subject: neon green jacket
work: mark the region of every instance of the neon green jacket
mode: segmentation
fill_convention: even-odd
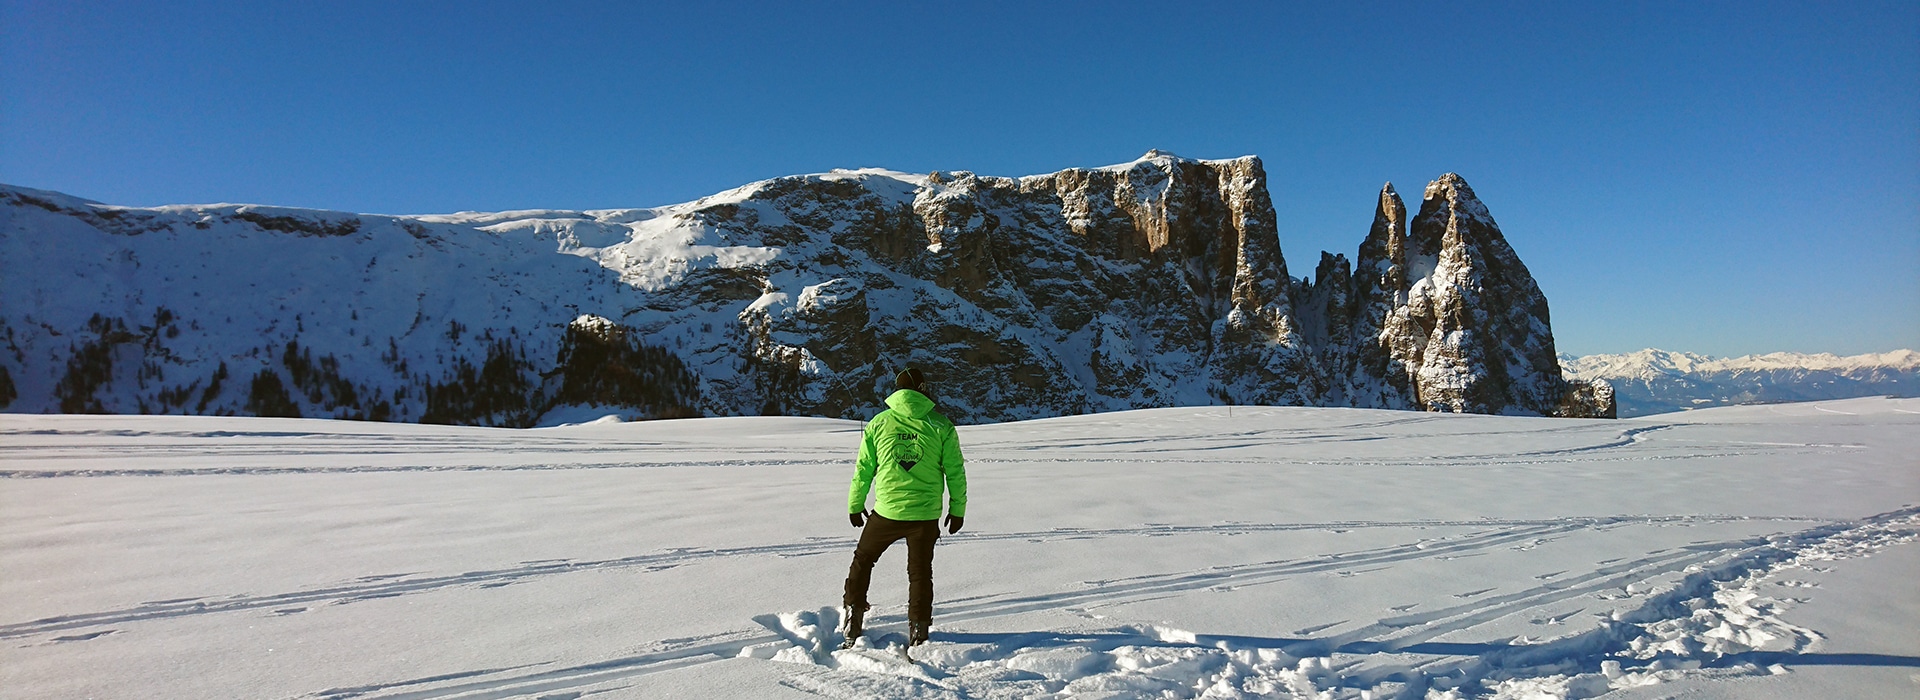
[[[950,420],[934,410],[934,402],[916,390],[898,390],[885,400],[889,407],[867,423],[848,499],[848,513],[864,511],[870,489],[874,493],[876,513],[891,520],[937,520],[942,516],[942,492],[950,492],[946,509],[951,515],[965,517],[968,488],[956,430]]]

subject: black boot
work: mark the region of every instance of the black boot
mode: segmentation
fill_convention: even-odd
[[[928,641],[929,637],[929,627],[928,623],[922,622],[910,622],[910,632],[909,637],[910,645],[915,646],[922,644]]]
[[[855,640],[863,634],[863,618],[867,608],[844,607],[842,611],[845,619],[844,626],[844,640],[841,648],[851,648]]]

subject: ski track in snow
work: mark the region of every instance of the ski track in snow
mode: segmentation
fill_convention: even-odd
[[[261,464],[212,467],[168,466],[137,468],[0,469],[0,478],[158,477],[415,472],[504,471],[712,467],[793,467],[845,465],[848,458],[840,451],[823,451],[817,456],[805,457],[806,448],[734,449],[737,459],[662,459],[674,445],[655,442],[621,442],[619,450],[631,450],[616,460],[607,459],[607,446],[599,442],[558,438],[510,441],[452,437],[341,438],[297,432],[181,432],[46,430],[13,433],[27,436],[210,439],[226,438],[287,439],[289,443],[239,444],[221,447],[222,459],[261,459]],[[1285,429],[1228,432],[1178,440],[1159,435],[1120,439],[1080,439],[1028,440],[1013,445],[990,440],[968,445],[971,451],[1001,453],[969,461],[984,464],[1130,463],[1183,464],[1273,464],[1276,460],[1212,455],[1207,453],[1245,448],[1444,437],[1457,439],[1481,434],[1469,432],[1354,435],[1355,430],[1422,423],[1421,418],[1331,427],[1319,430]],[[1568,463],[1645,443],[1648,434],[1673,428],[1675,424],[1653,424],[1606,431],[1614,436],[1590,444],[1543,450],[1432,455],[1405,459],[1354,458],[1285,460],[1301,466],[1506,465]],[[80,454],[61,443],[38,444],[16,438],[0,448],[0,462],[107,461],[122,457],[150,463],[172,457],[184,461],[206,455],[205,445],[97,445]],[[1793,451],[1808,455],[1844,452],[1854,446],[1833,444],[1721,444],[1705,449],[1628,456],[1608,455],[1611,460],[1652,461],[1770,455]],[[489,463],[392,464],[372,463],[289,466],[271,463],[276,458],[336,455],[362,458],[372,455],[429,455],[437,459],[466,454],[487,456]],[[1073,456],[1011,457],[1006,452],[1059,451]],[[1534,432],[1598,432],[1590,424]],[[513,463],[508,459],[522,455],[540,457],[538,461]],[[1112,457],[1095,456],[1102,449],[1122,453]],[[1173,455],[1194,453],[1207,456],[1182,458]],[[1130,447],[1158,443],[1156,448]]]
[[[855,538],[831,538],[779,544],[725,548],[678,548],[663,552],[613,559],[585,561],[558,560],[523,562],[523,566],[428,577],[400,574],[366,576],[341,585],[266,595],[216,595],[151,602],[127,609],[55,616],[22,623],[0,625],[0,640],[148,620],[273,608],[277,611],[302,604],[341,604],[466,586],[495,587],[558,574],[613,569],[661,570],[703,561],[746,556],[798,556],[852,552]],[[1425,540],[1387,550],[1388,554],[1357,552],[1318,559],[1220,567],[1213,571],[1180,574],[1173,583],[1157,582],[1150,586],[1132,579],[1086,582],[1108,592],[1144,587],[1148,590],[1190,590],[1213,585],[1249,585],[1267,577],[1339,569],[1365,564],[1451,554],[1578,530],[1634,525],[1805,520],[1798,518],[1765,518],[1703,515],[1699,516],[1642,516],[1553,520],[1361,521],[1319,523],[1237,523],[1208,526],[1157,525],[1095,531],[1064,528],[1035,532],[973,533],[948,539],[943,547],[1002,541],[1044,542],[1073,539],[1184,535],[1213,535],[1314,530],[1333,531],[1378,528],[1496,527],[1457,541]],[[1051,609],[1071,600],[1060,596],[1034,597],[1031,610]],[[966,607],[943,606],[943,620],[947,610],[960,611]],[[1081,597],[1100,598],[1091,591]]]
[[[1713,579],[1731,578],[1782,559],[1761,552],[1785,552],[1776,544],[1750,539],[1685,546],[1601,566],[1578,576],[1559,575],[1531,589],[1476,599],[1453,607],[1387,617],[1354,629],[1317,638],[1275,639],[1196,635],[1170,630],[1124,628],[1099,632],[990,635],[938,632],[924,663],[931,676],[907,681],[952,691],[937,680],[977,661],[1010,661],[1048,648],[1086,647],[1115,658],[1156,649],[1177,655],[1220,656],[1218,668],[1231,667],[1238,652],[1241,666],[1317,686],[1371,687],[1396,678],[1485,678],[1503,655],[1543,653],[1526,647],[1433,643],[1434,638],[1501,617],[1723,560]],[[1762,520],[1742,517],[1673,516],[1665,517],[1573,518],[1561,520],[1360,522],[1221,525],[1216,527],[1156,526],[1098,533],[1101,537],[1368,528],[1479,527],[1468,534],[1312,558],[1272,561],[1086,583],[1086,590],[998,596],[942,603],[939,619],[947,625],[1027,612],[1086,609],[1219,586],[1249,586],[1303,574],[1324,573],[1510,545],[1575,530],[1657,524]],[[192,615],[215,614],[302,604],[331,604],[595,569],[674,566],[703,559],[849,550],[852,539],[726,549],[686,550],[595,562],[530,562],[522,567],[444,577],[370,576],[348,585],[264,596],[231,596],[155,601],[133,609],[57,617],[0,627],[0,636],[13,638]],[[744,655],[766,657],[790,645],[827,648],[838,640],[818,631],[809,643],[790,629],[768,624],[769,632],[732,632],[668,644],[653,652],[560,668],[545,664],[475,671],[323,691],[309,697],[502,698],[601,685],[611,681]],[[1786,536],[1787,542],[1817,542],[1838,534],[1888,521],[1915,525],[1920,509],[1908,509],[1859,523],[1823,525]],[[1334,655],[1434,655],[1432,660],[1334,672],[1317,660]],[[1089,536],[1083,530],[974,534],[947,545]],[[111,629],[55,637],[54,642],[86,640],[120,631]],[[1558,669],[1598,655],[1589,652],[1541,664]],[[875,615],[873,628],[903,625],[898,615]],[[814,677],[816,691],[830,688],[842,672]],[[823,668],[842,669],[835,656],[808,654]],[[1078,679],[1052,678],[1053,693]],[[857,681],[839,696],[860,696]],[[965,650],[957,657],[950,651],[931,652],[945,645]]]
[[[1084,697],[1575,698],[1690,676],[1766,675],[1812,651],[1821,634],[1778,618],[1794,599],[1769,599],[1764,592],[1818,583],[1780,577],[1920,538],[1920,505],[1858,519],[1709,514],[1507,518],[1262,522],[971,532],[941,540],[943,548],[1156,537],[1194,538],[1283,532],[1421,531],[1398,543],[1375,536],[1366,546],[1330,553],[1154,571],[1135,566],[1119,576],[938,601],[933,642],[916,650],[914,665],[876,648],[904,642],[900,606],[874,610],[868,644],[840,652],[837,610],[774,611],[714,625],[739,628],[650,642],[604,658],[539,656],[425,669],[445,671],[412,679],[400,674],[298,695],[302,698],[576,698],[627,688],[642,676],[740,658],[780,662],[782,686],[824,697],[992,698],[1071,695]],[[705,467],[844,467],[847,455],[816,442],[731,446],[725,460],[675,441],[531,433],[386,435],[276,431],[61,430],[10,431],[0,457],[0,478],[55,479]],[[1569,422],[1523,431],[1461,429],[1456,417],[1415,415],[1334,425],[1196,431],[1141,421],[1134,432],[1067,423],[1068,430],[987,428],[968,437],[978,464],[1226,464],[1475,468],[1487,466],[1774,456],[1789,460],[1865,450],[1843,439],[1763,442],[1694,436],[1682,422]],[[113,645],[175,621],[228,615],[278,617],[370,600],[509,586],[594,571],[653,572],[754,557],[844,556],[853,549],[853,537],[818,537],[734,547],[683,547],[607,559],[542,559],[444,575],[420,567],[269,594],[226,590],[0,625],[0,638],[27,647]],[[1096,610],[1314,577],[1363,576],[1407,564],[1524,552],[1582,533],[1745,523],[1773,534],[1698,540],[1572,560],[1499,580],[1500,586],[1461,585],[1379,603],[1378,611],[1289,620],[1290,637],[1217,634],[1101,617]],[[1418,456],[1324,448],[1333,443],[1373,444],[1387,439],[1411,443],[1432,438],[1445,449]],[[985,632],[1040,613],[1068,613],[1082,623],[1016,632]],[[1536,639],[1511,635],[1513,620],[1530,621],[1529,635],[1563,626],[1564,636]],[[1292,454],[1293,445],[1322,446],[1318,453]],[[1812,406],[1828,416],[1852,413]]]
[[[496,669],[321,691],[312,698],[504,698],[599,686],[633,677],[736,657],[764,658],[818,668],[786,680],[792,687],[831,697],[1009,697],[1079,691],[1184,697],[1364,690],[1392,697],[1475,697],[1484,688],[1553,691],[1557,697],[1658,682],[1690,673],[1765,674],[1764,666],[1789,660],[1818,634],[1793,629],[1729,592],[1751,590],[1764,575],[1804,560],[1840,560],[1920,538],[1920,507],[1910,507],[1853,522],[1827,524],[1773,536],[1689,545],[1607,564],[1571,577],[1563,572],[1533,588],[1470,600],[1454,607],[1388,617],[1335,635],[1294,639],[1210,635],[1154,626],[1125,626],[1102,630],[990,634],[935,631],[932,643],[916,650],[916,665],[879,659],[865,646],[840,652],[835,609],[760,616],[765,632],[739,631],[660,645],[660,650],[575,666]],[[1509,522],[1465,535],[1308,559],[1288,560],[1093,582],[1087,591],[993,596],[941,604],[938,619],[946,625],[1035,611],[1110,605],[1226,584],[1244,586],[1291,576],[1475,550],[1578,529],[1676,520],[1623,518]],[[1591,630],[1541,644],[1440,642],[1436,638],[1500,618],[1605,591],[1627,589],[1668,574],[1684,574],[1680,582],[1643,593],[1644,602]],[[898,614],[872,617],[870,630],[905,624]],[[1766,646],[1783,627],[1790,643],[1778,649]],[[894,633],[878,636],[882,645],[904,641]],[[1410,527],[1410,523],[1374,523],[1375,527]],[[1336,622],[1301,634],[1342,626]]]

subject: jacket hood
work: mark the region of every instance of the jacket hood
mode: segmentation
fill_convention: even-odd
[[[920,418],[933,411],[935,404],[930,398],[918,391],[907,389],[896,390],[884,401],[890,409],[903,413],[912,418]]]

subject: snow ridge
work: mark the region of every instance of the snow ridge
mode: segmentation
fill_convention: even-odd
[[[1369,236],[1356,281],[1344,256],[1323,256],[1312,283],[1289,276],[1260,159],[1199,160],[1153,151],[1130,163],[1009,179],[950,170],[920,175],[870,168],[774,178],[665,208],[390,216],[233,204],[147,208],[112,207],[52,193],[0,185],[0,291],[9,302],[0,312],[0,409],[11,411],[303,416],[515,426],[578,422],[597,412],[621,418],[769,414],[868,418],[900,366],[915,365],[937,379],[936,399],[957,422],[976,423],[1161,406],[1223,404],[1348,406],[1530,415],[1612,416],[1605,385],[1566,380],[1554,358],[1544,299],[1464,180],[1450,173],[1435,181],[1409,238],[1404,213]]]
[[[1830,354],[1775,353],[1722,359],[1693,353],[1665,351],[1651,348],[1632,353],[1575,357],[1563,354],[1559,359],[1566,377],[1610,383],[1619,398],[1621,416],[1635,416],[1725,405],[1810,401],[1883,395],[1901,397],[1920,396],[1920,353],[1909,349],[1842,357]]]

